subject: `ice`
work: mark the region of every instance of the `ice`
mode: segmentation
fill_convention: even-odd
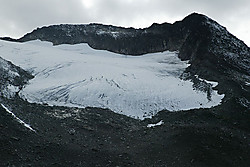
[[[31,72],[35,76],[23,90],[19,93],[22,98],[26,99],[30,102],[42,103],[46,103],[50,105],[55,105],[75,107],[95,107],[108,108],[115,112],[140,119],[149,118],[156,114],[157,112],[165,109],[171,111],[187,110],[195,108],[209,108],[213,106],[219,105],[224,95],[219,95],[216,91],[212,91],[210,100],[205,92],[194,90],[192,81],[183,81],[179,77],[189,64],[185,61],[181,61],[178,57],[178,52],[169,52],[169,51],[158,53],[148,54],[141,56],[133,56],[123,55],[101,50],[95,50],[91,48],[86,44],[52,46],[49,42],[33,41],[26,43],[13,43],[1,41],[0,53],[3,58],[24,69]]]

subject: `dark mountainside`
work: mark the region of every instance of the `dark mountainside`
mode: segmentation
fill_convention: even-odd
[[[10,41],[23,42],[38,39],[51,42],[55,45],[66,44],[88,43],[92,47],[96,49],[102,49],[124,54],[138,55],[168,50],[179,51],[179,57],[183,60],[190,60],[191,65],[182,76],[183,79],[189,79],[193,80],[195,88],[197,81],[195,74],[205,79],[220,83],[216,88],[219,92],[225,94],[222,105],[208,109],[197,109],[175,112],[162,111],[152,118],[141,121],[114,113],[106,109],[90,108],[83,109],[60,107],[50,107],[45,105],[31,104],[21,99],[16,95],[8,99],[0,94],[0,102],[13,111],[18,117],[32,125],[36,133],[26,129],[16,121],[0,106],[0,158],[0,166],[174,166],[195,166],[199,167],[222,166],[246,166],[250,166],[250,122],[250,97],[249,93],[250,73],[250,48],[220,25],[206,16],[194,13],[184,19],[173,24],[154,24],[148,28],[142,29],[124,28],[98,24],[82,25],[57,25],[39,28],[19,39],[1,38]],[[32,76],[23,70],[4,60],[0,59],[1,93],[7,90],[7,85],[20,85],[20,89]],[[161,120],[165,121],[162,126],[151,128],[146,127],[148,123],[156,123]],[[61,118],[62,114],[72,114],[67,118]],[[14,76],[9,71],[13,71],[19,74],[19,77]],[[10,70],[6,70],[5,66],[8,66]]]

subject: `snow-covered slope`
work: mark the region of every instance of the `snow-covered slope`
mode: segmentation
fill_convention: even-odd
[[[185,81],[178,78],[188,65],[187,62],[181,61],[177,56],[176,52],[166,52],[150,54],[136,57],[116,54],[106,51],[95,50],[91,48],[86,44],[52,46],[49,42],[33,41],[25,43],[13,43],[0,41],[0,56],[18,66],[32,73],[35,77],[19,94],[30,102],[45,103],[52,105],[74,106],[81,107],[97,107],[108,108],[118,113],[142,119],[146,117],[150,117],[159,111],[165,109],[172,111],[185,110],[202,107],[207,108],[220,104],[224,95],[218,95],[216,91],[212,91],[211,98],[207,98],[207,93],[194,89],[192,81]]]

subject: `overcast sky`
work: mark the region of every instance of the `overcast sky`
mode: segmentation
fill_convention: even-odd
[[[233,34],[242,40],[250,47],[250,0],[0,0],[0,36],[9,36],[14,38],[18,38],[40,26],[63,23],[71,23],[84,24],[94,22],[116,25],[120,26],[141,28],[150,26],[153,22],[160,23],[167,22],[172,23],[177,20],[181,20],[186,16],[193,12],[196,12],[204,14],[215,20],[228,29]]]

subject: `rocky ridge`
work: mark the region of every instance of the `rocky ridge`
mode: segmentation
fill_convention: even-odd
[[[183,21],[178,21],[173,24],[166,23],[160,24],[155,23],[151,26],[143,29],[125,28],[108,25],[97,24],[81,25],[69,25],[67,24],[55,25],[39,28],[25,35],[16,41],[23,42],[38,39],[51,42],[55,45],[64,44],[69,44],[88,43],[93,48],[106,50],[122,54],[139,55],[149,53],[160,52],[168,50],[173,51],[179,51],[179,57],[183,60],[189,60],[194,63],[206,59],[215,65],[222,62],[215,63],[219,59],[231,67],[236,68],[245,72],[249,72],[249,64],[250,48],[241,41],[227,31],[226,28],[218,24],[218,23],[204,15],[194,13],[181,20]]]

